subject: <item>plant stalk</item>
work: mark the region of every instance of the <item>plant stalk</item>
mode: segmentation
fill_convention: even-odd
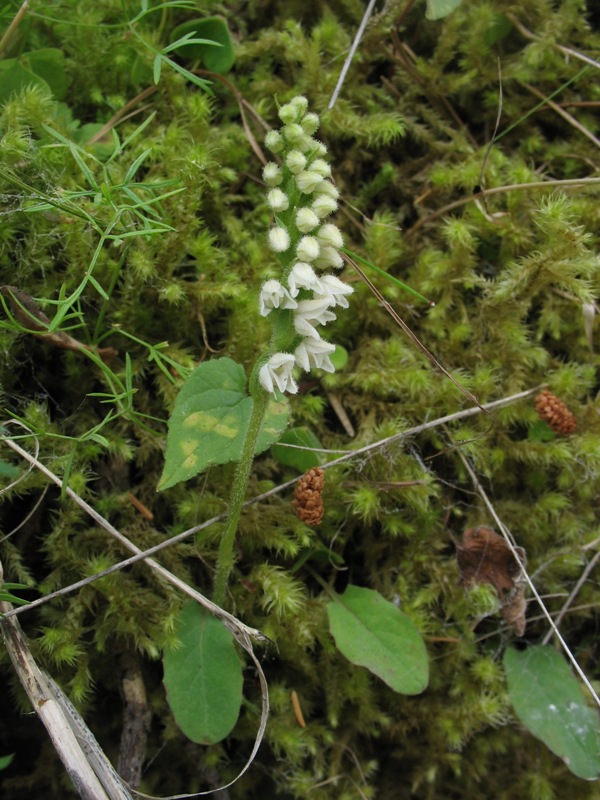
[[[250,472],[254,458],[257,441],[261,426],[270,398],[266,391],[259,390],[253,393],[254,404],[241,456],[237,465],[230,494],[229,507],[224,530],[219,549],[213,601],[217,605],[222,607],[228,582],[234,564],[234,546],[238,523],[245,497]]]

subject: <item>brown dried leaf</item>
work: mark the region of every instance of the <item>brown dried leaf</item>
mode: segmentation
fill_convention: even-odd
[[[504,538],[491,529],[484,526],[465,530],[462,544],[456,544],[458,565],[461,585],[468,587],[476,583],[486,583],[495,587],[502,605],[502,614],[507,623],[511,625],[519,637],[525,632],[525,615],[527,603],[525,599],[525,588],[521,578],[521,565],[527,563],[524,549],[519,547],[515,548],[519,558],[515,558]]]

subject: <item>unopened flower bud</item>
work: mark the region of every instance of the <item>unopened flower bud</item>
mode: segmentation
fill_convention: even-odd
[[[338,227],[330,222],[321,227],[317,233],[317,238],[321,247],[331,247],[339,249],[339,248],[343,247],[343,237]]]
[[[290,247],[290,238],[286,229],[280,226],[274,226],[269,232],[268,238],[271,249],[277,253],[284,252]]]
[[[311,208],[302,207],[297,212],[295,220],[296,226],[301,233],[308,233],[318,226],[320,221],[316,214]]]
[[[279,213],[288,209],[289,205],[289,200],[286,194],[281,190],[277,188],[273,188],[267,195],[267,200],[270,207],[275,213]]]
[[[286,158],[286,164],[288,168],[293,174],[297,174],[301,172],[305,169],[307,162],[306,156],[298,150],[292,150]]]
[[[263,181],[269,186],[277,186],[281,183],[283,178],[281,169],[275,162],[268,162],[263,169]]]
[[[317,114],[311,112],[305,115],[300,124],[307,135],[312,136],[316,132],[319,126],[319,118]]]
[[[278,114],[281,120],[286,126],[295,123],[298,119],[300,115],[297,108],[291,103],[287,103],[280,108]]]
[[[284,146],[284,143],[280,133],[274,130],[267,131],[264,141],[266,146],[271,152],[276,153],[281,152]]]
[[[296,252],[301,262],[310,262],[319,257],[320,249],[319,244],[316,238],[312,236],[303,236],[297,245]]]
[[[315,199],[312,204],[311,208],[320,219],[324,219],[325,218],[337,210],[338,206],[337,202],[332,198],[320,193]]]
[[[322,176],[309,170],[306,170],[299,173],[296,177],[296,183],[301,192],[307,194],[311,194],[323,179]]]

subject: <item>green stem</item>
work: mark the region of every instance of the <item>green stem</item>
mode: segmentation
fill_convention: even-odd
[[[224,532],[220,542],[213,600],[217,605],[222,606],[225,598],[225,593],[234,562],[234,546],[238,523],[247,488],[249,476],[254,457],[256,445],[262,422],[270,399],[270,395],[260,388],[253,393],[254,404],[241,456],[236,469],[230,495],[228,514],[226,519]]]

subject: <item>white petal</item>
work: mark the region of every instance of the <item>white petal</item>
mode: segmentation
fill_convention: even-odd
[[[273,382],[268,364],[264,364],[260,369],[258,378],[261,385],[267,392],[272,393],[274,392],[274,387]]]
[[[294,380],[292,372],[295,362],[294,356],[288,353],[274,353],[269,359],[259,370],[259,381],[265,390],[269,392],[274,392],[275,384],[280,392],[286,392],[295,393],[299,390]]]
[[[354,289],[333,275],[326,275],[321,277],[321,283],[325,291],[325,294],[331,298],[334,304],[338,305],[344,308],[348,308],[349,304],[346,296],[353,293]]]
[[[319,280],[310,264],[303,262],[297,262],[292,269],[288,278],[288,284],[291,296],[296,297],[301,289],[305,289],[324,294],[326,291]]]

